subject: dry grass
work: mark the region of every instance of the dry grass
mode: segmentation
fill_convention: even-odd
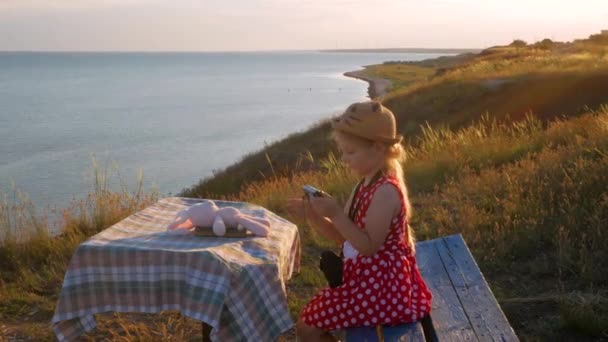
[[[608,243],[604,230],[608,223],[608,126],[608,108],[568,120],[556,120],[544,128],[541,121],[531,116],[522,122],[502,123],[487,118],[469,127],[456,131],[426,127],[417,145],[408,149],[410,157],[405,168],[415,210],[413,224],[420,240],[461,232],[500,300],[507,302],[511,319],[522,338],[541,339],[547,337],[596,338],[608,332],[597,328],[608,318],[600,309],[608,288],[608,278],[604,272],[597,272],[608,258]],[[282,215],[287,215],[283,206],[286,198],[299,195],[299,184],[310,183],[319,185],[341,199],[348,194],[355,179],[331,159],[323,172],[304,173],[291,178],[285,177],[272,178],[249,186],[238,196],[240,200],[253,200]],[[305,249],[302,272],[291,281],[289,301],[292,314],[296,314],[313,292],[325,283],[315,264],[321,249],[333,246],[311,232],[305,222],[297,222],[302,230]],[[548,292],[553,299],[549,317],[525,317],[524,325],[513,310],[520,310],[531,302],[542,302]],[[599,302],[578,304],[568,299],[575,292]],[[584,320],[589,325],[583,325],[570,313],[579,311],[595,313]]]
[[[75,201],[67,208],[56,214],[60,233],[57,237],[50,234],[48,213],[37,213],[31,202],[24,196],[4,196],[5,200],[0,205],[0,270],[0,320],[4,335],[10,338],[36,340],[53,340],[50,322],[68,263],[76,247],[90,236],[156,201],[158,197],[156,192],[142,193],[143,178],[141,177],[135,192],[129,192],[124,188],[120,191],[110,191],[107,174],[94,163],[94,189],[85,199]]]
[[[608,223],[608,108],[593,99],[605,98],[603,85],[605,57],[603,46],[578,44],[556,46],[554,50],[533,48],[495,48],[456,64],[434,65],[427,61],[418,66],[439,70],[432,76],[407,74],[414,69],[394,63],[377,68],[390,78],[393,68],[404,68],[395,90],[384,102],[397,113],[401,131],[409,135],[408,160],[404,166],[414,210],[413,225],[420,240],[461,232],[517,333],[523,340],[591,340],[608,337],[606,303],[608,296],[608,275],[602,271],[608,256],[608,241],[605,230]],[[49,324],[69,259],[74,250],[84,239],[157,200],[157,194],[109,190],[104,177],[96,178],[94,191],[85,199],[76,202],[60,213],[62,234],[51,239],[46,217],[38,217],[28,200],[14,192],[0,204],[0,223],[6,228],[0,250],[0,336],[26,340],[53,340]],[[324,123],[271,145],[259,153],[245,157],[242,162],[181,193],[188,196],[222,197],[259,204],[290,219],[283,205],[288,197],[300,196],[302,183],[314,184],[344,201],[356,179],[332,156],[336,149],[328,143],[328,123]],[[183,340],[200,338],[200,325],[174,312],[158,315],[100,314],[98,328],[86,336],[85,340]],[[336,247],[313,232],[305,222],[296,222],[301,229],[303,247],[301,272],[288,283],[288,306],[294,318],[304,304],[325,283],[317,266],[319,251]],[[522,111],[526,103],[541,100],[544,110]],[[558,96],[547,96],[543,87],[556,83]],[[511,80],[497,85],[483,82],[498,78]],[[560,108],[569,103],[566,112],[552,113],[553,108]],[[30,236],[26,244],[19,242],[25,232]],[[415,83],[407,83],[407,77],[420,77]]]
[[[432,127],[445,126],[454,129],[467,126],[487,113],[498,119],[523,120],[528,113],[533,113],[546,122],[557,117],[577,115],[599,108],[608,99],[608,45],[585,41],[571,44],[556,44],[548,50],[531,45],[523,48],[503,47],[490,48],[477,55],[466,54],[416,62],[393,62],[367,67],[366,72],[373,76],[387,77],[393,84],[391,93],[383,98],[383,103],[395,113],[400,131],[409,139],[413,139],[421,133],[419,128],[429,123]],[[251,154],[224,170],[217,170],[213,175],[182,191],[180,195],[191,197],[207,197],[211,195],[236,196],[247,183],[260,181],[271,175],[286,175],[303,170],[319,170],[307,155],[317,160],[324,159],[336,149],[327,147],[328,122],[321,122],[313,127],[267,146],[260,151]],[[274,171],[267,160],[267,156],[274,162]]]

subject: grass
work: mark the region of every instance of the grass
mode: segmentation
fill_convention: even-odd
[[[0,270],[0,331],[10,338],[36,340],[53,340],[54,336],[50,329],[50,322],[68,263],[76,247],[90,236],[115,223],[134,212],[144,208],[158,199],[157,192],[146,193],[142,191],[143,178],[141,176],[135,191],[130,193],[123,187],[121,191],[110,191],[107,170],[103,171],[94,161],[94,186],[92,192],[84,199],[75,201],[67,208],[58,213],[61,232],[58,236],[50,236],[49,217],[37,214],[31,202],[16,191],[13,196],[4,196],[4,201],[0,205]]]
[[[418,83],[427,80],[436,72],[435,68],[413,64],[405,63],[384,63],[386,64],[375,65],[366,67],[363,71],[364,75],[374,78],[390,79],[392,84],[390,90],[394,90],[404,88],[410,85]]]
[[[412,145],[427,123],[432,127],[447,127],[454,129],[467,126],[489,112],[494,118],[515,121],[525,119],[526,115],[533,113],[545,122],[558,117],[577,115],[596,109],[607,103],[608,75],[608,43],[583,40],[575,43],[554,43],[550,49],[542,49],[533,45],[517,48],[507,46],[489,48],[478,54],[467,54],[445,57],[417,62],[391,62],[365,68],[365,74],[389,78],[393,83],[391,92],[382,99],[383,103],[395,113],[399,130]],[[336,153],[335,147],[328,148],[326,143],[330,128],[329,122],[324,121],[304,131],[293,134],[282,140],[275,142],[222,170],[217,170],[213,175],[180,192],[184,196],[236,196],[247,183],[259,181],[272,174],[283,176],[303,170],[318,170],[318,166],[309,161],[325,159],[329,153]],[[273,160],[273,170],[267,159]]]
[[[608,240],[604,236],[608,218],[608,186],[608,109],[604,109],[568,120],[556,120],[544,128],[540,120],[530,117],[526,121],[508,124],[485,119],[469,127],[456,131],[427,128],[418,146],[409,148],[410,160],[404,165],[415,211],[413,222],[418,238],[422,240],[455,233],[462,233],[499,300],[507,303],[509,317],[521,337],[534,340],[548,337],[593,338],[604,336],[608,331],[597,329],[608,317],[598,309],[607,297],[608,278],[604,272],[597,272],[608,258]],[[283,199],[299,194],[296,184],[311,183],[332,188],[327,190],[342,199],[348,194],[354,179],[347,177],[342,169],[336,167],[325,172],[302,175],[291,180],[287,178],[271,179],[247,188],[240,200],[253,199],[281,215],[287,215],[283,207]],[[303,259],[303,271],[290,282],[290,308],[296,313],[309,295],[311,286],[321,287],[322,281],[313,259]],[[543,298],[551,294],[550,312],[556,316],[545,320],[534,316],[518,322],[516,310],[524,309],[527,301]],[[300,223],[304,233],[305,255],[318,255],[327,244],[310,232],[305,223]],[[583,321],[589,323],[589,330],[572,319],[579,310],[594,313]],[[593,304],[571,301],[572,294],[581,292]],[[554,324],[544,330],[529,329],[523,325],[545,326],[546,322]]]
[[[601,272],[608,257],[608,240],[605,235],[608,219],[608,110],[603,102],[608,94],[605,46],[593,40],[572,43],[517,47],[495,47],[479,53],[414,63],[388,63],[367,70],[394,80],[393,90],[383,101],[396,113],[400,132],[406,134],[408,158],[404,167],[414,211],[412,224],[419,240],[461,232],[518,336],[523,340],[596,340],[608,337],[608,274]],[[158,199],[158,193],[144,194],[140,187],[134,192],[109,190],[106,176],[98,174],[92,194],[60,212],[62,235],[49,237],[47,219],[38,217],[26,197],[14,192],[0,204],[0,223],[8,229],[0,248],[0,335],[27,340],[53,340],[53,335],[48,326],[71,253],[84,239]],[[311,230],[306,223],[293,220],[284,209],[286,199],[301,195],[300,184],[313,183],[343,201],[357,180],[335,157],[335,147],[328,143],[329,123],[324,122],[273,144],[192,187],[183,191],[181,195],[239,200],[259,204],[299,225],[303,244],[301,272],[288,282],[288,305],[293,318],[324,282],[317,265],[320,250],[337,248]],[[168,312],[158,315],[130,314],[105,314],[98,316],[98,327],[83,340],[183,340],[200,338],[200,324],[176,313]],[[24,231],[30,237],[25,244],[21,242]]]

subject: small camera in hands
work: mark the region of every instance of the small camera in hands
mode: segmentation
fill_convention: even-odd
[[[316,197],[323,197],[324,195],[323,191],[320,190],[310,185],[304,185],[303,188],[304,193],[309,197],[307,198]]]

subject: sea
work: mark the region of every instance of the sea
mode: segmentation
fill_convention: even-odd
[[[105,174],[112,190],[134,191],[142,178],[144,191],[157,190],[162,197],[174,195],[238,161],[244,156],[292,133],[305,130],[345,109],[350,103],[367,99],[367,82],[343,76],[344,72],[358,70],[364,66],[389,61],[413,61],[437,57],[446,53],[378,53],[358,52],[280,51],[274,52],[174,52],[145,53],[123,52],[0,52],[0,199],[10,202],[23,195],[38,208],[63,208],[94,190],[96,174]]]

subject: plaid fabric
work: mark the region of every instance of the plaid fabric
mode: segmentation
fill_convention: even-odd
[[[166,233],[166,228],[178,211],[203,200],[187,198],[171,197],[161,200],[149,207],[130,216],[87,240],[77,248],[70,262],[52,321],[54,331],[59,341],[72,340],[95,327],[94,314],[110,311],[156,313],[165,310],[177,310],[190,317],[207,323],[212,326],[211,339],[223,341],[273,341],[293,325],[287,306],[285,283],[300,266],[300,244],[297,226],[261,207],[241,202],[214,201],[219,207],[233,206],[248,214],[267,218],[271,223],[271,232],[267,238],[220,238]]]

